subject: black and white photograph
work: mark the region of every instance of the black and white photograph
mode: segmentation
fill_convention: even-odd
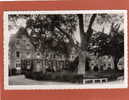
[[[4,55],[4,88],[7,89],[69,89],[97,89],[102,88],[106,89],[111,88],[128,88],[128,74],[127,47],[128,49],[127,40],[127,10],[63,10],[61,11],[5,11],[3,20],[4,24],[4,29],[3,27],[4,35],[3,39]]]

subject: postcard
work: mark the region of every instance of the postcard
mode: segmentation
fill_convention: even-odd
[[[4,55],[4,89],[11,90],[26,90],[37,89],[41,90],[50,89],[48,90],[55,89],[111,89],[128,88],[128,62],[127,37],[128,39],[127,30],[127,10],[63,10],[57,11],[59,10],[50,11],[52,10],[44,11],[37,11],[31,10],[29,11],[4,11],[3,21],[4,25],[3,31],[4,31],[3,39]]]

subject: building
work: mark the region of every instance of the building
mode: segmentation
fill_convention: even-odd
[[[113,57],[110,55],[106,55],[98,57],[97,57],[94,55],[90,55],[90,59],[89,64],[90,70],[95,71],[102,71],[110,69],[113,70],[114,68],[114,64]]]
[[[10,71],[11,69],[15,69],[19,72],[17,73],[20,73],[21,67],[21,60],[24,59],[29,59],[33,57],[34,49],[34,48],[31,43],[28,37],[27,39],[27,36],[23,35],[19,37],[18,38],[17,34],[12,34],[14,35],[11,35],[9,43],[9,67]]]
[[[100,58],[101,61],[100,65],[102,69],[103,70],[113,69],[112,70],[114,69],[114,64],[113,57],[110,55],[105,55]]]
[[[77,54],[74,53],[75,50],[71,53],[69,57],[67,57],[63,54],[56,53],[56,52],[51,50],[47,50],[43,53],[42,54],[39,50],[35,50],[35,49],[30,40],[25,34],[21,35],[13,34],[15,35],[11,35],[9,43],[9,70],[15,69],[16,71],[16,73],[21,73],[21,68],[25,67],[29,70],[33,65],[33,71],[38,72],[43,71],[41,72],[52,71],[54,72],[59,71],[63,71],[63,69],[68,69],[70,67],[70,63],[77,57]]]

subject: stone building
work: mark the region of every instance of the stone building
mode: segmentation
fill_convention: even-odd
[[[11,35],[9,43],[9,67],[10,71],[12,69],[16,69],[17,73],[20,73],[21,71],[21,67],[25,67],[24,66],[28,69],[30,69],[32,66],[33,64],[33,71],[38,72],[43,71],[43,72],[47,71],[47,70],[56,72],[57,71],[62,71],[64,67],[65,68],[68,68],[70,66],[70,62],[74,61],[74,59],[78,56],[74,53],[74,49],[73,52],[69,55],[71,56],[67,57],[63,54],[58,54],[55,52],[49,50],[48,52],[47,50],[43,53],[42,54],[39,50],[35,50],[34,47],[31,42],[29,38],[24,34],[19,36],[20,35],[15,34],[13,35]]]
[[[90,70],[95,71],[102,71],[110,69],[113,70],[114,68],[114,64],[113,57],[110,55],[106,55],[98,57],[94,56],[96,55],[91,55],[90,58],[89,64]]]
[[[9,43],[9,69],[17,69],[15,70],[20,71],[21,69],[21,60],[24,59],[29,59],[33,57],[32,54],[33,56],[34,50],[34,49],[28,37],[27,39],[27,36],[23,35],[19,37],[17,34],[12,34],[14,35],[11,35]]]
[[[101,62],[100,65],[102,68],[102,70],[112,69],[113,71],[114,67],[114,63],[113,58],[111,55],[105,55],[101,57],[102,64]]]

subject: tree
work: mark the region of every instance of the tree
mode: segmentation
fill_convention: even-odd
[[[70,48],[71,47],[76,45],[72,37],[73,33],[76,29],[76,15],[35,15],[37,16],[33,16],[33,20],[31,17],[28,21],[27,19],[27,24],[26,29],[31,31],[29,35],[33,45],[34,45],[36,49],[38,49],[42,51],[47,48],[52,48],[52,50],[59,51],[61,51],[65,53],[66,54],[68,54],[70,50],[69,48],[68,48],[70,44]]]
[[[109,55],[110,54],[109,49],[109,43],[111,39],[111,37],[105,33],[101,32],[98,32],[92,36],[88,45],[88,51],[90,52],[94,52],[94,53],[99,55],[97,56]]]
[[[97,14],[93,14],[93,15],[91,18],[89,26],[87,32],[84,32],[84,25],[83,14],[71,15],[72,14],[66,15],[42,15],[38,14],[40,15],[22,15],[22,17],[24,17],[27,19],[26,26],[24,31],[26,32],[27,30],[28,34],[27,35],[30,39],[30,40],[35,48],[35,50],[39,50],[43,53],[46,48],[52,48],[52,50],[58,51],[62,51],[67,54],[69,54],[71,48],[74,47],[78,49],[78,45],[77,42],[74,41],[73,37],[73,33],[76,29],[78,22],[76,21],[79,21],[79,26],[81,38],[81,45],[79,61],[80,62],[78,68],[78,70],[82,68],[85,68],[85,63],[86,62],[82,62],[83,60],[85,61],[86,55],[85,56],[82,54],[87,52],[87,45],[90,37],[93,31],[92,29],[92,25],[95,19],[96,15]],[[21,16],[17,15],[10,15],[9,18],[11,21],[13,18],[14,22]],[[78,73],[82,74],[83,72],[83,70]],[[21,29],[20,27],[19,32]],[[85,57],[84,58],[84,59],[81,58]],[[22,30],[23,32],[23,29]]]
[[[86,34],[84,31],[84,23],[82,22],[84,22],[83,18],[83,14],[78,14],[79,21],[79,25],[81,40],[81,50],[79,54],[79,61],[78,70],[78,74],[85,74],[85,64],[87,55],[88,43],[93,32],[92,26],[94,21],[96,17],[96,14],[93,14],[90,20],[88,28]]]
[[[97,23],[103,25],[101,24],[110,23],[115,23],[115,25],[117,21],[121,21],[122,24],[123,22],[123,16],[121,15],[113,14],[109,15],[111,14],[93,14],[90,19],[87,31],[85,34],[84,30],[83,15],[80,14],[78,15],[79,19],[80,32],[81,38],[81,50],[78,69],[79,74],[84,74],[85,72],[85,61],[87,57],[88,45],[90,41],[91,43],[91,38],[93,31],[94,31],[92,27],[94,22],[95,22],[96,17],[97,19]],[[93,52],[97,52],[101,55],[108,54],[108,55],[112,55],[114,57],[115,67],[117,63],[119,58],[123,55],[124,45],[123,47],[124,43],[123,40],[124,40],[122,36],[123,32],[118,32],[118,31],[120,27],[120,25],[116,25],[116,27],[112,27],[112,26],[111,24],[111,29],[110,33],[114,34],[112,38],[108,35],[106,34],[108,33],[104,33],[104,27],[102,31],[103,32],[96,32],[95,34],[99,35],[99,38],[98,36],[94,42],[99,46],[95,46],[97,47],[93,49],[96,50]],[[101,18],[98,18],[99,17]]]
[[[98,53],[98,56],[108,55],[112,55],[114,59],[115,69],[117,69],[117,64],[120,58],[124,56],[124,33],[123,31],[119,31],[120,25],[112,23],[111,27],[110,34],[107,34],[103,32],[99,32],[93,35],[90,40],[89,44],[90,44],[92,45],[88,45],[88,51],[91,52]]]
[[[124,34],[123,30],[121,31],[119,31],[120,25],[121,24],[116,24],[116,25],[113,23],[112,22],[110,34],[111,38],[111,40],[109,44],[109,49],[110,53],[114,58],[114,63],[116,71],[117,69],[117,64],[120,58],[124,56]]]
[[[78,73],[81,74],[85,74],[85,63],[87,56],[88,49],[88,45],[90,41],[92,35],[94,31],[93,28],[93,24],[98,16],[102,17],[98,20],[97,18],[97,20],[99,24],[103,24],[103,22],[111,22],[112,16],[111,18],[110,14],[91,14],[91,17],[89,21],[89,22],[86,33],[84,30],[85,26],[84,25],[84,14],[67,14],[47,15],[37,14],[39,15],[33,14],[35,15],[22,15],[22,17],[24,17],[27,21],[25,29],[28,33],[29,34],[27,34],[35,48],[35,50],[39,50],[42,52],[47,49],[49,48],[49,49],[62,52],[68,55],[69,55],[70,51],[72,47],[76,47],[78,50],[78,43],[73,39],[74,31],[76,31],[77,27],[77,25],[79,26],[81,41],[81,43],[79,51],[79,56]],[[105,48],[106,48],[104,43],[106,43],[106,36],[107,35],[103,34],[97,39],[103,41],[99,43],[99,47],[100,45],[101,47],[100,51],[106,51]],[[9,19],[12,20],[18,19],[21,15],[10,15]],[[96,33],[97,34],[100,32]],[[113,38],[112,40],[114,40]],[[112,43],[114,43],[113,41]]]

